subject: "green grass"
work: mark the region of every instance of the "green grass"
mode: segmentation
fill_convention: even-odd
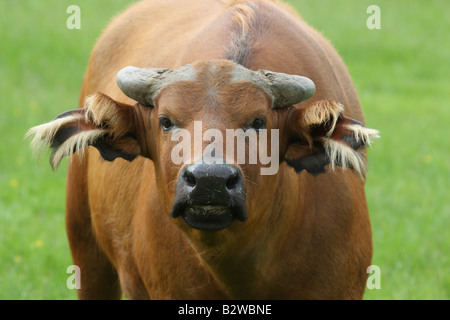
[[[309,23],[330,39],[348,66],[362,101],[368,126],[379,129],[382,137],[369,152],[369,171],[366,190],[373,230],[374,250],[373,263],[381,268],[381,290],[366,290],[365,299],[450,299],[450,215],[449,192],[450,152],[448,121],[450,117],[450,67],[449,60],[450,44],[448,39],[450,2],[444,0],[426,1],[308,0],[292,1],[293,5]],[[73,1],[48,0],[44,2],[4,0],[0,4],[0,134],[2,139],[0,143],[0,299],[74,299],[77,295],[66,287],[66,269],[72,263],[65,233],[64,214],[66,164],[53,173],[44,156],[39,163],[33,158],[23,137],[29,127],[50,120],[58,113],[77,106],[79,90],[93,44],[111,18],[127,6],[132,1],[76,1],[81,9],[81,30],[66,29],[67,8]],[[377,4],[381,9],[381,30],[370,30],[366,28],[367,6]]]

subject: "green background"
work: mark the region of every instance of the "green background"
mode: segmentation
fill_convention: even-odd
[[[450,2],[444,0],[420,1],[354,0],[290,0],[304,19],[330,39],[346,63],[357,87],[364,108],[367,126],[380,130],[381,136],[369,151],[369,168],[366,189],[373,231],[374,253],[372,263],[381,268],[381,289],[366,290],[365,299],[450,299],[450,238],[449,171],[450,67],[449,58]],[[79,91],[92,47],[103,29],[111,19],[129,5],[132,1],[1,0],[0,5],[0,294],[0,299],[76,299],[76,293],[66,287],[67,267],[72,264],[65,232],[64,216],[66,160],[57,172],[52,172],[45,156],[39,162],[33,157],[23,136],[29,127],[48,121],[61,112],[77,106]],[[67,7],[76,3],[81,9],[81,30],[70,30],[66,27]],[[381,30],[369,30],[366,25],[368,5],[377,4],[381,10]]]

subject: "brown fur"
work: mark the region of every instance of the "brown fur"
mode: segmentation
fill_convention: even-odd
[[[170,139],[159,129],[158,118],[159,113],[167,113],[192,131],[192,120],[203,120],[203,130],[210,128],[238,128],[260,115],[267,116],[267,128],[280,128],[281,152],[310,154],[314,148],[302,142],[304,138],[314,141],[307,126],[294,130],[301,120],[306,125],[324,118],[319,112],[311,113],[309,117],[301,118],[302,108],[318,100],[333,99],[346,106],[345,115],[363,122],[362,112],[352,81],[342,61],[326,40],[282,5],[268,0],[240,1],[226,5],[221,1],[202,0],[156,1],[141,1],[115,19],[101,36],[93,51],[80,96],[80,107],[87,96],[102,92],[114,99],[134,106],[122,106],[117,110],[133,110],[126,121],[116,117],[115,105],[104,101],[86,115],[96,126],[114,128],[117,137],[135,137],[140,145],[134,152],[145,155],[131,162],[118,158],[113,162],[101,161],[95,149],[89,147],[84,158],[73,162],[69,172],[67,188],[67,229],[74,263],[81,267],[81,288],[78,292],[80,298],[119,298],[121,289],[129,298],[176,299],[212,299],[235,298],[268,299],[360,299],[364,292],[367,268],[370,264],[372,253],[371,232],[364,191],[364,182],[351,170],[324,173],[315,177],[304,171],[298,174],[283,161],[277,175],[262,176],[255,173],[258,167],[241,166],[246,178],[248,221],[236,221],[228,228],[213,234],[189,228],[181,219],[173,219],[168,216],[173,200],[176,179],[180,168],[170,163]],[[227,81],[232,64],[218,59],[232,58],[255,70],[263,69],[307,76],[315,82],[317,90],[313,98],[286,110],[271,110],[267,94],[247,83]],[[175,68],[199,60],[197,80],[172,84],[160,92],[155,108],[140,106],[123,94],[115,84],[115,74],[125,66]],[[119,138],[113,141],[124,144]]]

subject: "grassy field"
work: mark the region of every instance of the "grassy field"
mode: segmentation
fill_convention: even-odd
[[[379,129],[382,137],[369,152],[369,171],[366,190],[373,230],[374,254],[372,263],[379,266],[381,271],[381,289],[366,290],[365,299],[450,299],[450,209],[449,192],[450,152],[449,133],[450,105],[449,21],[450,2],[443,0],[424,1],[350,0],[290,0],[292,4],[308,22],[320,31],[334,44],[349,68],[361,98],[368,126]],[[67,268],[72,263],[65,233],[64,214],[66,161],[57,172],[52,172],[44,156],[39,162],[33,158],[23,137],[28,127],[48,121],[60,112],[76,106],[81,83],[93,44],[111,18],[133,1],[76,1],[81,9],[81,30],[68,30],[66,8],[75,1],[47,0],[43,2],[4,0],[0,2],[0,133],[1,137],[0,148],[0,299],[75,299],[76,293],[66,288]],[[381,30],[370,30],[365,26],[369,15],[366,10],[370,4],[377,4],[381,10]]]

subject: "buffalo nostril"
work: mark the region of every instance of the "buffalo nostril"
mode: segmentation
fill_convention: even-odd
[[[196,179],[193,173],[189,171],[185,171],[184,176],[183,174],[184,179],[188,186],[193,187],[196,185]]]
[[[239,181],[239,175],[237,173],[233,173],[227,180],[226,183],[226,187],[229,191],[230,190],[234,189]]]

